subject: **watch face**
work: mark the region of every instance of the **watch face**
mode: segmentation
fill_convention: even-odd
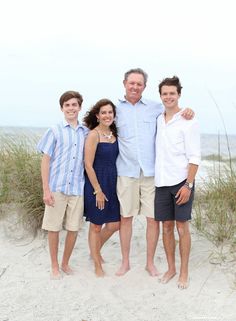
[[[189,188],[193,189],[191,188],[193,188],[193,183],[189,183]]]

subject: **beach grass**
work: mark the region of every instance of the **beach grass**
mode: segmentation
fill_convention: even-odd
[[[194,205],[193,218],[193,223],[199,232],[203,234],[212,242],[217,246],[224,244],[230,244],[234,249],[236,246],[236,172],[234,168],[234,163],[230,162],[230,165],[224,162],[219,161],[214,165],[212,170],[208,174],[207,179],[202,181],[197,188]]]
[[[21,135],[19,136],[1,136],[0,163],[0,216],[3,215],[7,204],[17,204],[20,210],[19,220],[26,229],[36,233],[41,227],[44,209],[44,204],[42,198],[42,187],[40,171],[41,155],[36,152],[36,145],[38,141],[38,136],[34,135]],[[195,198],[193,216],[193,224],[199,232],[204,235],[217,246],[225,242],[230,242],[232,247],[236,247],[236,172],[233,167],[234,162],[227,162],[218,157],[218,160],[214,162],[213,168],[207,179],[202,181],[197,187]]]
[[[0,203],[1,207],[7,204],[18,204],[21,213],[19,219],[24,227],[35,234],[41,225],[44,209],[44,205],[42,199],[42,188],[40,172],[41,155],[36,152],[37,137],[20,135],[22,136],[6,136],[8,137],[1,136],[0,164],[0,179],[1,183],[0,196]],[[4,215],[2,210],[0,215]]]

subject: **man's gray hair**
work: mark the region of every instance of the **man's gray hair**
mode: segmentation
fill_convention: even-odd
[[[147,81],[148,77],[148,75],[143,69],[139,68],[133,68],[135,69],[131,69],[127,71],[124,75],[124,80],[127,80],[128,76],[133,73],[137,74],[141,74],[143,76],[144,80],[144,85],[146,86]]]

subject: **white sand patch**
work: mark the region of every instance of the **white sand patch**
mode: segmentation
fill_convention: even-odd
[[[192,248],[190,262],[190,287],[186,290],[179,290],[176,285],[178,275],[165,285],[159,283],[157,278],[150,277],[144,268],[146,251],[145,238],[145,220],[142,216],[135,220],[131,256],[131,269],[124,277],[116,277],[115,273],[120,264],[120,250],[118,233],[112,237],[104,247],[103,256],[106,261],[103,268],[106,272],[106,277],[99,279],[94,275],[93,266],[88,254],[87,237],[87,226],[86,222],[79,236],[71,260],[71,264],[77,272],[72,276],[64,275],[61,280],[53,281],[49,279],[50,269],[47,241],[43,234],[32,240],[29,236],[20,237],[18,229],[17,238],[6,236],[5,231],[9,229],[9,222],[5,219],[0,222],[0,321],[145,321],[181,321],[185,320],[194,321],[200,320],[209,321],[236,321],[236,290],[233,275],[225,267],[209,263],[209,258],[212,253],[213,247],[209,242],[192,231]],[[163,273],[166,269],[166,263],[161,236],[156,256],[157,267]],[[61,238],[60,257],[61,255],[65,232],[61,232]],[[177,268],[179,268],[179,258],[177,254]]]

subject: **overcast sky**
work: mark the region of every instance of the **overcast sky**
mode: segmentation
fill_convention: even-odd
[[[224,133],[222,121],[215,103],[218,105],[229,134],[236,134],[236,54],[235,35],[236,25],[234,0],[200,0],[196,1],[188,0],[153,0],[137,1],[121,0],[117,1],[107,0],[92,1],[68,0],[43,0],[39,1],[25,0],[9,0],[1,3],[0,36],[0,73],[1,93],[0,126],[27,126],[46,127],[58,122],[62,117],[58,101],[61,94],[67,90],[78,90],[84,96],[83,113],[99,99],[105,97],[109,98],[116,102],[124,93],[122,81],[124,72],[131,68],[141,67],[148,73],[149,77],[144,96],[159,101],[158,84],[164,77],[176,75],[180,78],[183,88],[180,106],[194,109],[203,133]]]

